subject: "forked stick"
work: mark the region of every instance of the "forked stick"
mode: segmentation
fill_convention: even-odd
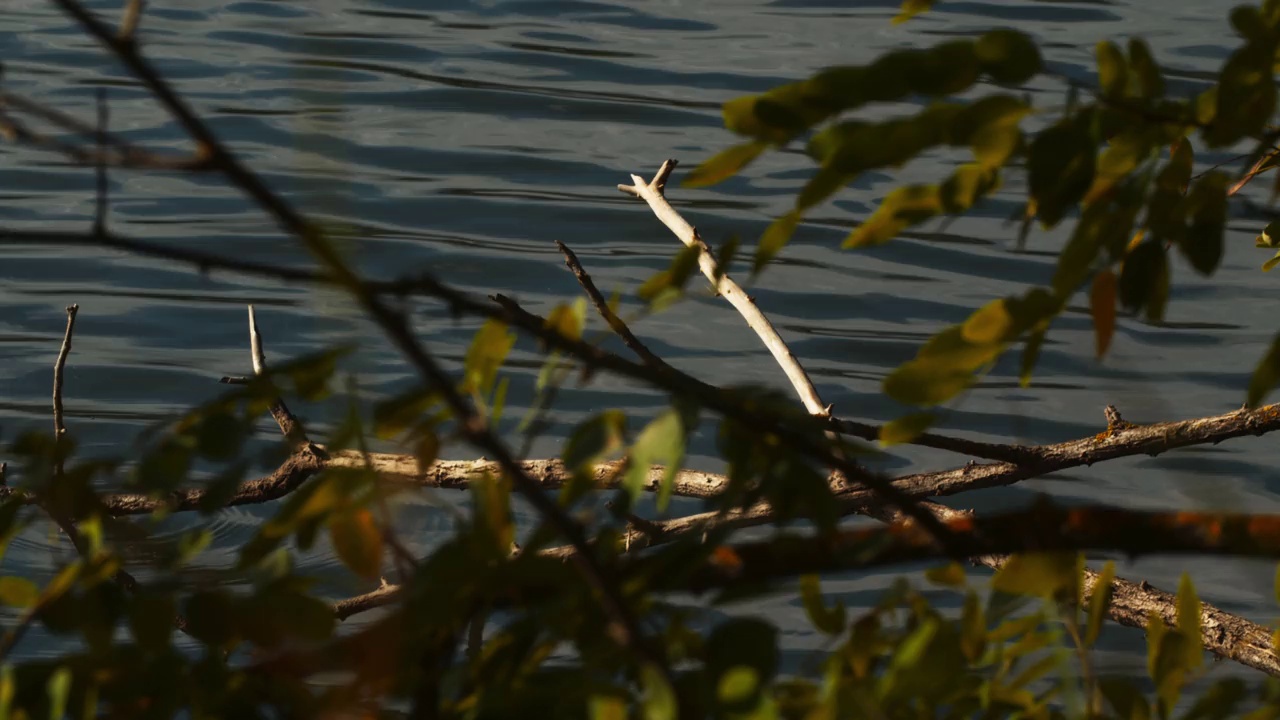
[[[618,190],[643,199],[662,223],[668,227],[686,246],[699,248],[699,268],[713,286],[743,317],[760,338],[784,371],[809,413],[822,418],[829,418],[831,407],[823,402],[805,370],[771,323],[742,288],[719,267],[710,249],[691,225],[669,204],[664,195],[666,181],[678,163],[673,159],[668,159],[662,165],[652,180],[647,183],[639,176],[632,174],[633,185],[618,184]]]

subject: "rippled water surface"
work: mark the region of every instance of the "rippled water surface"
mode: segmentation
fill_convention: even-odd
[[[642,204],[613,189],[633,172],[650,175],[667,156],[692,165],[733,141],[720,123],[720,102],[797,78],[827,64],[865,62],[890,49],[930,44],[996,27],[1017,27],[1043,43],[1052,73],[1028,87],[1036,105],[1054,111],[1065,103],[1064,77],[1090,82],[1094,42],[1140,32],[1168,71],[1171,93],[1186,95],[1204,87],[1233,47],[1223,5],[1195,0],[942,2],[937,11],[905,25],[890,25],[896,1],[591,2],[584,0],[218,2],[151,2],[142,26],[146,51],[242,158],[307,212],[355,230],[344,248],[369,276],[393,276],[421,267],[473,292],[510,294],[536,312],[578,292],[553,243],[572,245],[602,288],[626,293],[668,261],[677,243]],[[0,245],[0,425],[8,432],[50,425],[50,377],[70,301],[82,305],[67,381],[68,423],[89,453],[123,453],[139,430],[218,392],[217,378],[248,371],[244,304],[256,304],[271,359],[295,356],[335,342],[358,341],[361,352],[348,365],[370,397],[404,386],[411,375],[377,333],[338,296],[96,249]],[[882,421],[898,411],[878,395],[879,380],[933,333],[986,301],[1048,280],[1061,233],[1033,235],[1027,252],[1012,251],[1016,229],[1005,223],[1023,192],[1018,180],[969,216],[944,228],[932,224],[871,252],[841,252],[838,241],[896,182],[944,175],[947,161],[924,159],[894,174],[869,174],[818,211],[753,292],[840,415]],[[1122,318],[1109,358],[1098,364],[1083,298],[1054,327],[1033,388],[1019,389],[1012,363],[1002,365],[943,419],[943,429],[970,437],[1038,443],[1097,433],[1109,402],[1138,422],[1216,413],[1239,406],[1250,371],[1276,329],[1270,302],[1276,278],[1261,274],[1252,238],[1265,222],[1258,210],[1236,205],[1223,270],[1207,282],[1177,260],[1167,324],[1159,328]],[[963,499],[964,505],[991,508],[1026,501],[1032,492],[1146,508],[1194,507],[1277,512],[1274,441],[1263,439],[1114,462]],[[108,90],[111,128],[150,148],[186,151],[180,130],[130,77],[44,1],[7,0],[0,21],[5,87],[91,120],[96,88]],[[111,228],[131,236],[271,263],[306,264],[301,248],[216,177],[116,171],[110,176]],[[783,382],[776,366],[728,305],[703,295],[635,326],[654,350],[683,369],[715,383]],[[9,228],[86,231],[93,216],[93,174],[46,153],[0,144],[0,224]],[[708,190],[670,189],[670,200],[714,243],[736,232],[751,242],[789,203],[809,172],[803,155],[769,155],[741,177]],[[1153,560],[1123,566],[1122,574],[1169,588],[1189,568],[1207,600],[1265,622],[1275,614],[1267,563]],[[620,405],[643,417],[664,406],[661,396],[604,376],[563,396],[557,422],[533,454],[554,454],[571,423],[596,409]],[[43,529],[26,532],[5,557],[6,571],[42,576],[67,552],[65,541]],[[475,325],[423,304],[415,328],[446,360],[459,361]],[[248,507],[221,513],[208,565],[226,564],[271,508]],[[798,605],[767,599],[745,610],[768,614],[781,624],[798,663],[818,644]],[[405,531],[424,552],[449,526],[446,511],[425,501],[401,509]],[[868,602],[890,579],[890,573],[841,577],[824,586],[852,605]],[[523,345],[512,371],[511,418],[527,405],[537,370],[531,345]],[[1116,662],[1138,668],[1139,632],[1117,629],[1107,637]],[[887,470],[944,467],[956,458],[912,451],[885,461]],[[299,559],[304,569],[337,578],[336,560],[323,548]],[[705,426],[691,463],[714,470],[711,440]],[[334,417],[334,406],[299,407],[320,428]],[[177,533],[197,521],[175,517],[160,532]],[[334,596],[363,589],[333,580]],[[57,647],[46,638],[26,651],[50,652]],[[92,4],[115,14],[116,1]]]

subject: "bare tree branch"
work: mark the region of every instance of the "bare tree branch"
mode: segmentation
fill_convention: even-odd
[[[570,269],[597,311],[615,333],[621,338],[625,345],[647,365],[657,370],[668,371],[675,369],[651,351],[634,335],[626,324],[610,307],[572,250],[562,242],[556,240],[556,245],[564,256],[566,265]]]
[[[55,363],[53,385],[53,409],[55,429],[55,437],[60,439],[65,435],[66,429],[64,421],[63,398],[64,374],[65,367],[72,345],[72,340],[75,322],[79,307],[78,304],[72,304],[66,307],[67,323],[63,341]]]
[[[677,164],[677,160],[669,159],[664,162],[651,181],[647,182],[637,175],[631,175],[633,185],[618,185],[619,190],[644,200],[661,222],[666,225],[686,247],[699,248],[699,268],[718,293],[726,299],[743,317],[754,332],[758,335],[785,373],[810,414],[825,418],[830,416],[830,407],[823,402],[808,375],[772,324],[756,305],[754,301],[717,263],[712,252],[693,227],[667,202],[664,191],[667,180]]]

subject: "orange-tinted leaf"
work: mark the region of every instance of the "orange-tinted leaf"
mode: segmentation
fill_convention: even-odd
[[[330,520],[330,534],[333,545],[340,559],[355,573],[365,578],[376,579],[380,575],[382,555],[382,536],[369,510],[361,508],[350,512],[336,513]]]
[[[1116,322],[1116,306],[1117,278],[1110,269],[1105,269],[1095,275],[1090,296],[1096,343],[1096,354],[1099,359],[1105,356],[1111,342]]]

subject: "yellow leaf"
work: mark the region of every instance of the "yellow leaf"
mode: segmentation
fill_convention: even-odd
[[[999,299],[990,302],[971,315],[963,325],[962,336],[964,340],[975,345],[988,345],[1004,341],[1013,323],[1013,319],[1008,310],[1004,299]]]
[[[879,442],[883,446],[887,446],[909,442],[917,437],[929,427],[935,420],[934,413],[913,413],[894,420],[880,427],[878,435]]]
[[[704,187],[716,184],[738,173],[757,157],[769,146],[766,142],[753,141],[733,146],[718,153],[695,168],[682,182],[683,187]]]

